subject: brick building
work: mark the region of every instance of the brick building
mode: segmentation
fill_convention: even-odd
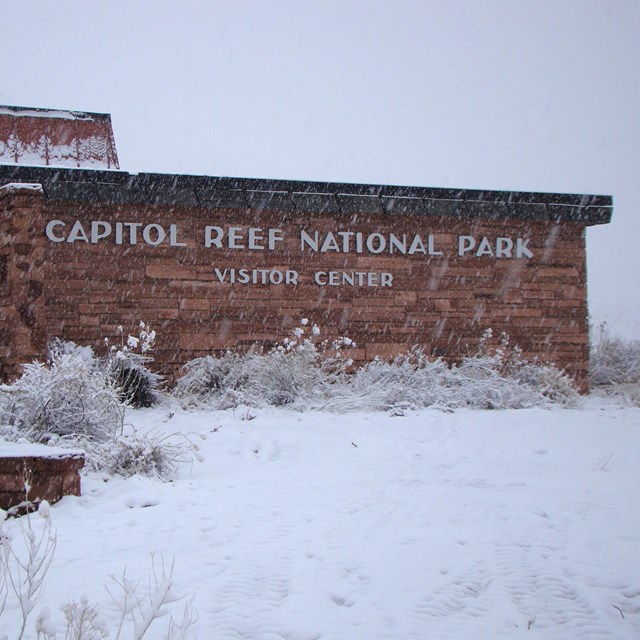
[[[305,316],[319,325],[326,337],[347,335],[357,341],[356,360],[390,357],[418,344],[433,354],[455,359],[473,351],[486,328],[507,333],[527,356],[553,361],[585,385],[588,373],[588,332],[585,248],[585,227],[610,221],[613,200],[609,196],[508,192],[130,173],[81,167],[27,166],[0,156],[0,230],[0,376],[15,377],[21,363],[45,356],[47,342],[55,336],[103,349],[103,337],[115,338],[119,324],[132,333],[142,319],[159,333],[154,354],[159,371],[173,376],[187,360],[220,350],[280,340]],[[117,167],[115,147],[99,161]]]

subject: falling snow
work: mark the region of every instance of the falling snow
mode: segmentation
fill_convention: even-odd
[[[128,420],[140,428],[188,433],[199,440],[204,461],[184,468],[175,482],[165,483],[138,476],[125,479],[89,473],[84,477],[82,497],[66,497],[47,511],[57,536],[57,548],[43,597],[35,611],[48,610],[47,624],[62,624],[61,604],[83,597],[102,604],[100,614],[110,631],[116,627],[116,611],[109,605],[102,585],[125,570],[129,579],[147,581],[151,554],[175,561],[175,592],[192,598],[198,617],[191,637],[227,640],[294,640],[469,638],[513,638],[521,636],[546,640],[574,638],[629,639],[640,636],[640,582],[636,559],[640,556],[640,518],[635,495],[640,478],[640,409],[625,409],[591,398],[581,410],[457,411],[406,412],[403,417],[367,413],[348,415],[252,409],[218,412],[186,412],[174,406],[129,412]],[[2,615],[2,631],[16,628],[19,614],[11,603]],[[147,637],[164,638],[165,619],[160,619]],[[17,536],[20,523],[14,519],[3,526]],[[41,527],[42,517],[33,515],[34,528]]]

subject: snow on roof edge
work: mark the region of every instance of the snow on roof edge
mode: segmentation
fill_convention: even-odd
[[[82,120],[111,119],[110,114],[70,110],[65,110],[25,107],[20,107],[8,105],[0,105],[0,115],[9,115],[15,117],[27,117],[50,118],[54,118],[72,120]]]

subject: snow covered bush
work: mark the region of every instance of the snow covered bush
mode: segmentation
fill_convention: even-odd
[[[92,448],[91,466],[97,470],[101,470],[126,477],[138,474],[157,478],[164,481],[168,481],[174,478],[180,466],[185,463],[200,459],[197,452],[197,447],[186,434],[178,434],[160,435],[152,432],[142,433],[132,429],[131,432],[119,434],[104,443]]]
[[[550,403],[556,403],[567,407],[573,406],[578,402],[579,396],[570,377],[550,364],[524,358],[520,347],[511,345],[508,336],[503,333],[498,337],[497,345],[493,345],[491,329],[487,329],[482,337],[476,355],[464,358],[460,366],[451,368],[456,377],[456,386],[463,399],[463,406],[482,409],[525,408]]]
[[[629,384],[640,383],[640,340],[626,340],[612,336],[604,323],[599,327],[597,337],[592,337],[592,347],[590,357],[590,372],[591,384],[594,386],[620,384]]]
[[[183,368],[184,374],[179,378],[173,391],[173,395],[179,399],[186,406],[196,406],[200,404],[213,403],[217,408],[222,409],[230,408],[242,403],[239,395],[246,384],[246,378],[243,365],[243,358],[238,354],[228,351],[219,357],[207,356],[190,361]]]
[[[141,589],[139,581],[131,581],[124,571],[120,578],[112,577],[112,584],[106,589],[118,612],[119,624],[115,634],[115,640],[119,639],[126,626],[130,623],[130,633],[125,636],[135,640],[142,640],[153,623],[160,618],[169,615],[169,621],[164,636],[165,640],[185,640],[189,637],[191,628],[198,618],[191,606],[191,601],[186,601],[180,621],[175,620],[170,609],[172,604],[184,599],[184,596],[176,595],[173,590],[174,584],[174,562],[167,566],[163,557],[151,554],[151,571],[146,589]]]
[[[640,340],[627,340],[612,336],[604,323],[598,328],[597,337],[592,335],[590,362],[590,379],[593,393],[614,398],[625,406],[640,406]]]
[[[161,436],[152,432],[142,433],[124,425],[125,410],[129,407],[149,406],[157,401],[159,376],[150,372],[145,365],[148,360],[146,354],[155,340],[155,334],[141,322],[139,338],[129,336],[125,346],[110,348],[106,357],[96,358],[90,348],[58,340],[51,342],[47,365],[37,362],[25,365],[23,375],[11,385],[0,385],[0,437],[13,441],[24,440],[83,449],[86,453],[87,468],[127,476],[139,473],[167,481],[173,477],[181,464],[198,458],[195,446],[186,435]]]
[[[51,365],[65,355],[72,355],[77,357],[88,365],[93,366],[95,362],[94,354],[92,348],[87,346],[81,346],[71,341],[64,341],[56,337],[49,343],[48,348],[47,364]]]
[[[337,385],[321,407],[327,410],[341,412],[345,411],[388,410],[427,406],[445,406],[445,396],[446,380],[450,373],[448,365],[441,359],[430,360],[421,349],[414,349],[407,354],[399,356],[391,361],[376,359],[363,365],[346,378],[343,384]]]
[[[460,364],[449,364],[441,359],[431,359],[423,351],[416,349],[389,362],[375,360],[362,366],[327,400],[323,408],[336,411],[355,410],[387,410],[396,411],[408,408],[438,407],[448,409],[462,408],[489,409],[525,408],[550,403],[572,406],[579,397],[570,379],[552,366],[523,360],[518,350],[508,351],[503,347],[492,353],[481,343],[481,349],[476,355],[464,358]]]
[[[258,403],[279,406],[287,405],[302,408],[313,406],[316,402],[321,401],[332,391],[332,387],[344,379],[344,374],[351,361],[342,355],[343,338],[331,343],[319,340],[320,330],[315,323],[309,327],[307,319],[303,319],[300,327],[295,328],[291,337],[285,339],[265,354],[249,353],[244,362],[247,385],[244,391],[245,401],[257,399]],[[352,343],[347,344],[350,348]]]
[[[153,406],[160,400],[160,385],[162,377],[149,369],[148,365],[154,360],[149,354],[155,342],[156,332],[140,321],[137,336],[125,335],[123,327],[119,325],[120,344],[111,344],[105,337],[106,355],[97,357],[90,347],[83,347],[69,341],[63,341],[56,337],[50,344],[48,351],[48,364],[52,365],[64,356],[72,355],[85,362],[89,366],[102,371],[118,391],[120,398],[128,405],[136,408]]]
[[[178,380],[173,393],[185,406],[206,405],[221,409],[245,405],[254,406],[267,405],[306,408],[324,400],[338,381],[343,380],[351,361],[344,352],[356,345],[347,338],[340,338],[334,341],[320,341],[320,329],[303,318],[300,325],[293,330],[292,334],[266,352],[254,347],[243,354],[228,352],[219,357],[208,356],[191,361],[184,368],[184,375]]]
[[[12,434],[34,442],[46,443],[53,439],[85,438],[103,442],[123,426],[124,408],[118,396],[118,391],[95,363],[76,350],[60,355],[55,355],[49,365],[36,362],[25,365],[23,375],[11,385],[1,385],[0,390],[0,424],[4,429],[4,436]]]
[[[109,637],[106,626],[99,616],[98,606],[90,603],[84,595],[79,601],[70,600],[61,607],[66,623],[66,633],[65,640],[103,640]],[[53,627],[49,627],[53,633],[48,633],[48,628],[43,625],[50,620],[50,611],[46,610],[44,615],[39,617],[36,623],[36,630],[39,636],[43,636],[48,640],[54,640],[56,636]]]
[[[508,376],[519,384],[536,390],[540,395],[543,401],[559,404],[566,407],[576,407],[579,403],[579,397],[572,379],[566,374],[551,364],[532,361],[521,360],[516,366],[512,366]]]
[[[510,346],[507,336],[501,336],[495,345],[490,330],[485,333],[477,353],[464,359],[458,364],[450,364],[439,358],[433,359],[417,348],[390,361],[376,359],[351,372],[352,363],[345,350],[354,345],[348,338],[342,338],[332,343],[317,342],[320,329],[304,320],[291,336],[266,353],[253,349],[243,355],[228,353],[219,358],[209,356],[190,362],[185,368],[185,374],[177,383],[175,394],[186,407],[206,404],[221,409],[241,405],[285,405],[300,409],[319,409],[340,412],[358,410],[400,410],[425,407],[494,409],[521,408],[553,403],[571,406],[577,402],[578,395],[569,377],[550,365],[524,359],[520,350]]]

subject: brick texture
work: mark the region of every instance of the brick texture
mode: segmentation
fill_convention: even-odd
[[[0,309],[3,321],[0,333],[0,361],[5,379],[17,375],[20,363],[43,356],[46,342],[55,336],[104,349],[103,338],[118,339],[117,326],[133,333],[142,319],[159,333],[154,354],[158,371],[172,378],[186,361],[226,348],[243,348],[257,341],[267,345],[288,335],[303,316],[320,325],[325,338],[347,335],[357,342],[359,358],[389,357],[420,344],[434,354],[455,360],[474,351],[485,329],[491,327],[495,336],[505,331],[527,356],[555,362],[585,387],[588,374],[588,339],[584,227],[582,223],[403,215],[349,211],[348,215],[292,211],[46,201],[42,196],[16,193],[0,201]],[[300,250],[300,232],[353,232],[433,236],[434,248],[444,255],[356,252]],[[45,225],[53,219],[66,223],[54,231],[62,238],[79,219],[87,229],[93,221],[142,223],[133,246],[125,230],[123,244],[115,244],[113,236],[97,242],[51,242],[44,234]],[[494,246],[496,237],[525,238],[534,257],[504,258],[458,254],[458,236],[487,237]],[[263,228],[263,250],[204,247],[204,226],[238,227],[239,242],[248,243],[248,228]],[[213,269],[297,271],[297,284],[234,284],[220,282]],[[356,285],[321,286],[313,280],[316,272],[369,272],[378,285],[381,272],[392,274],[392,287]],[[166,229],[176,224],[178,242],[187,246],[150,245],[142,240],[141,229],[151,223]],[[272,252],[266,248],[266,229],[280,229],[283,237]]]
[[[81,496],[81,479],[78,471],[84,466],[84,457],[79,454],[60,455],[51,457],[43,456],[22,456],[0,457],[0,508],[7,510],[21,504],[27,499],[31,502],[46,500],[52,503],[57,501],[66,495]],[[29,483],[29,490],[26,494],[25,481]]]

